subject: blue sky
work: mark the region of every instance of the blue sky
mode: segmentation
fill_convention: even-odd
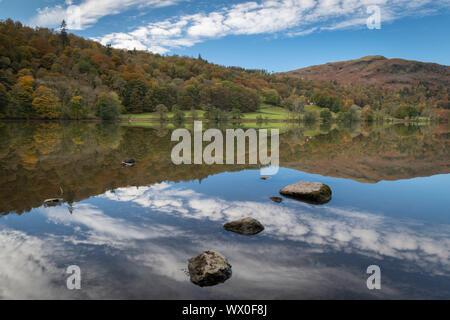
[[[56,28],[64,18],[68,21],[71,32],[122,48],[147,50],[163,54],[175,54],[193,56],[201,55],[212,62],[224,65],[234,65],[250,68],[261,68],[270,71],[285,71],[307,66],[377,54],[391,58],[395,57],[450,65],[450,0],[433,1],[427,0],[47,0],[0,0],[0,19],[10,18],[22,21],[25,25]],[[370,17],[375,18],[379,8],[381,29],[368,29],[367,22]]]

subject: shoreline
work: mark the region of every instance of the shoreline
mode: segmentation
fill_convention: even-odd
[[[158,119],[148,119],[120,119],[112,120],[90,119],[81,119],[77,120],[71,119],[0,119],[0,123],[3,122],[62,122],[99,123],[105,122],[114,123],[165,123],[170,124],[189,123],[195,121],[201,121],[205,123],[253,123],[257,124],[268,123],[296,123],[300,124],[311,123],[328,123],[332,124],[339,123],[349,123],[335,120],[325,121],[318,120],[310,122],[294,120],[295,119],[265,119],[261,121],[250,119],[244,119],[238,120],[234,119],[223,121],[217,121],[205,119],[186,119],[180,122],[172,120],[162,121]],[[433,120],[415,120],[393,119],[392,120],[370,121],[370,122],[362,120],[350,122],[353,123],[389,123],[393,124],[400,123],[444,123],[444,122]]]

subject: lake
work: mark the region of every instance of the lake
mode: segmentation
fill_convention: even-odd
[[[262,180],[257,165],[174,165],[171,160],[173,126],[145,123],[137,125],[86,123],[9,123],[0,123],[0,298],[5,299],[382,299],[450,299],[450,129],[445,125],[379,124],[368,126],[357,124],[350,126],[331,124],[296,125],[286,123],[261,125],[280,129],[280,171],[269,180]],[[224,255],[232,266],[232,277],[224,283],[202,288],[190,282],[187,261],[206,250],[213,250]],[[284,198],[281,204],[270,200],[285,186],[299,181],[317,181],[329,185],[334,192],[330,203],[319,206]],[[222,224],[248,216],[258,219],[266,228],[261,234],[249,237],[225,231]],[[81,269],[81,290],[67,290],[67,268],[73,264]],[[369,276],[366,268],[375,264],[381,268],[381,290],[369,290],[366,283]],[[44,207],[44,200],[62,197],[63,203],[53,207]],[[120,161],[129,157],[137,159],[136,167],[123,168]]]

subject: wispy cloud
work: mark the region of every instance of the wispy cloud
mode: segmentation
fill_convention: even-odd
[[[111,15],[116,15],[132,8],[157,7],[163,7],[172,5],[185,0],[84,0],[79,4],[75,6],[73,1],[66,0],[64,4],[38,9],[37,15],[31,19],[31,25],[46,27],[51,27],[59,25],[63,19],[69,22],[69,28],[73,30],[84,29],[90,27],[99,21],[103,17]]]
[[[416,15],[428,15],[434,13],[443,8],[449,8],[450,1],[412,0],[407,1],[403,0],[266,0],[239,3],[213,12],[203,12],[175,17],[160,21],[149,23],[130,32],[111,33],[94,39],[106,44],[110,43],[115,47],[133,49],[147,50],[157,53],[166,53],[176,48],[189,47],[209,39],[215,39],[231,35],[282,34],[288,36],[302,36],[322,30],[335,30],[344,28],[365,26],[368,16],[367,7],[371,5],[379,5],[381,9],[383,22],[392,21],[405,16]]]

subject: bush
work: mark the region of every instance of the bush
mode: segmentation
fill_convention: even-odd
[[[419,115],[417,110],[412,106],[410,105],[402,104],[396,109],[394,113],[394,117],[400,119],[411,118],[415,117]]]
[[[173,109],[174,114],[173,119],[177,121],[178,122],[183,122],[185,120],[185,116],[184,112],[178,107],[176,105]]]
[[[320,118],[327,122],[331,120],[332,118],[332,114],[329,109],[325,109],[323,110],[322,110],[320,114]]]
[[[105,120],[113,120],[118,118],[120,114],[121,106],[121,102],[116,93],[112,92],[108,93],[104,93],[99,95],[97,99],[96,108],[96,114],[100,119]]]
[[[340,112],[338,115],[338,120],[344,122],[355,122],[360,120],[360,112],[353,109],[348,110],[350,111],[344,112]]]
[[[231,111],[231,118],[234,120],[238,120],[242,119],[243,115],[239,109],[235,108]]]
[[[167,119],[167,115],[168,111],[167,107],[163,104],[159,104],[155,109],[157,113],[159,116],[159,120],[162,121],[166,121]]]
[[[317,121],[318,117],[317,112],[313,111],[310,111],[305,114],[305,119],[304,117],[305,122],[309,122],[309,123]]]

